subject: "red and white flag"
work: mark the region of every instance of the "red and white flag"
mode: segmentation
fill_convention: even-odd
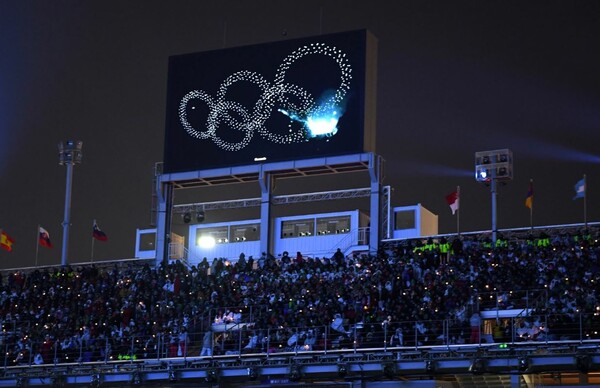
[[[101,241],[106,241],[108,240],[108,236],[98,227],[96,220],[94,220],[93,224],[93,228],[92,235],[94,239]]]
[[[53,246],[50,239],[48,231],[44,229],[44,228],[40,226],[39,229],[39,243],[40,245],[48,248],[52,248]]]
[[[446,196],[446,201],[447,203],[450,207],[452,211],[453,216],[459,208],[459,195],[458,190],[457,190]]]

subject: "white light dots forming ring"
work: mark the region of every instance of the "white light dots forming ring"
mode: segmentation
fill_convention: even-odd
[[[192,90],[182,98],[179,107],[179,117],[182,125],[190,136],[200,139],[210,139],[220,148],[227,151],[239,151],[248,145],[256,131],[264,138],[277,144],[290,144],[308,141],[311,137],[324,136],[333,136],[337,131],[337,123],[343,112],[345,99],[350,86],[352,69],[346,56],[341,50],[320,42],[303,46],[288,55],[279,66],[272,86],[258,73],[245,70],[232,74],[220,85],[215,99],[202,90]],[[309,92],[297,85],[286,83],[286,73],[296,61],[307,55],[322,55],[334,59],[340,70],[340,80],[338,88],[333,92],[315,99]],[[240,104],[226,99],[228,88],[237,82],[248,82],[257,86],[261,93],[251,112]],[[193,100],[199,100],[207,105],[209,112],[206,122],[206,129],[202,131],[195,128],[189,122],[187,113],[188,105]],[[289,131],[284,134],[273,133],[266,128],[265,123],[275,110],[289,117]],[[240,142],[227,142],[217,135],[217,131],[223,123],[230,129],[244,134]],[[303,124],[300,129],[292,130],[292,122],[299,122]]]

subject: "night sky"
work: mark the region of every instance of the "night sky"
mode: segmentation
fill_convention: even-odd
[[[457,223],[443,197],[461,186],[461,231],[491,229],[490,189],[474,180],[474,153],[508,147],[514,154],[514,180],[498,189],[498,228],[529,227],[529,210],[524,205],[530,178],[534,179],[534,225],[551,225],[583,222],[583,200],[573,201],[575,183],[587,174],[587,221],[600,221],[600,53],[600,1],[473,1],[469,2],[393,1],[152,1],[44,1],[0,0],[0,226],[15,240],[12,253],[0,250],[1,268],[26,267],[35,265],[38,223],[49,231],[54,249],[39,248],[38,265],[60,264],[66,169],[58,164],[58,142],[69,139],[83,140],[83,163],[74,168],[69,262],[89,262],[92,250],[91,230],[94,218],[109,237],[108,242],[94,242],[94,259],[133,258],[136,228],[150,227],[153,165],[162,160],[165,117],[168,56],[368,28],[378,39],[377,151],[385,160],[385,184],[394,187],[393,206],[420,204],[439,216],[439,233],[454,233]],[[195,201],[227,199],[227,193],[211,193]]]

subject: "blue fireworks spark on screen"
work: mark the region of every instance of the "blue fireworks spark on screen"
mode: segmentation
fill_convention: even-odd
[[[277,111],[289,117],[293,121],[299,122],[304,126],[306,135],[306,140],[334,136],[338,131],[338,123],[343,114],[345,109],[343,100],[341,103],[336,102],[335,95],[331,92],[327,92],[320,98],[318,103],[305,114],[300,114],[296,112],[287,110],[280,108]]]

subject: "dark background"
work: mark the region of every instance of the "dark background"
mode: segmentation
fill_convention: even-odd
[[[600,220],[598,201],[600,120],[600,63],[598,51],[600,3],[596,1],[325,1],[154,1],[54,1],[0,0],[0,226],[15,239],[13,252],[0,251],[3,268],[34,266],[38,223],[48,230],[56,248],[39,250],[39,264],[60,264],[66,169],[58,165],[57,142],[69,139],[83,140],[84,161],[74,172],[70,262],[88,261],[91,255],[91,228],[94,217],[110,239],[107,243],[95,242],[95,259],[128,258],[134,255],[135,229],[149,227],[153,168],[163,157],[168,56],[368,28],[379,40],[377,150],[386,161],[386,183],[394,187],[393,205],[421,204],[439,216],[440,233],[455,231],[456,223],[443,197],[461,185],[461,230],[490,229],[490,190],[474,181],[474,152],[506,148],[513,150],[515,179],[498,190],[498,227],[529,227],[529,210],[523,205],[530,177],[535,180],[534,224],[541,225],[583,222],[583,200],[573,201],[575,182],[588,174],[588,221]]]

